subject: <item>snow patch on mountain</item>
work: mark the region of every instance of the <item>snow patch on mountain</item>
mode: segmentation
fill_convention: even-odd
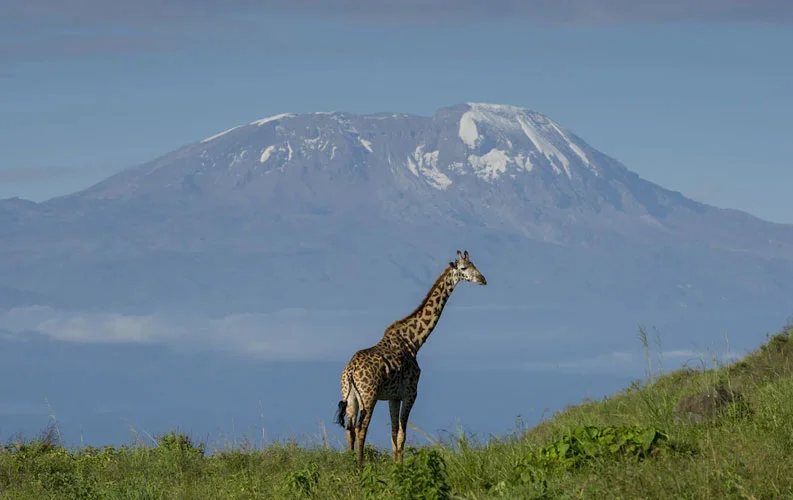
[[[283,114],[272,115],[274,116],[267,117],[251,122],[250,125],[254,125],[259,126],[275,121],[286,118],[294,117],[295,115],[291,113],[281,113]]]
[[[569,160],[545,137],[534,127],[519,116],[517,120],[525,134],[535,147],[539,153],[546,157],[551,164],[556,173],[561,173],[560,166],[565,172],[568,178],[572,178],[571,172],[569,166]]]
[[[370,153],[374,151],[373,150],[371,146],[372,143],[371,142],[360,137],[358,137],[359,142],[363,145],[365,149],[367,149]]]
[[[468,160],[474,172],[478,177],[491,182],[497,180],[507,172],[508,166],[513,165],[519,170],[532,171],[533,167],[530,156],[520,152],[514,156],[510,156],[507,152],[493,147],[487,154],[480,156],[472,154],[468,156]],[[511,177],[516,177],[512,173]]]
[[[566,145],[576,154],[587,167],[595,173],[595,175],[600,175],[600,173],[596,167],[592,164],[587,156],[582,149],[571,140],[570,139],[561,127],[557,126],[559,125],[549,119],[548,121],[550,124],[565,141]]]
[[[200,141],[200,143],[206,143],[223,136],[241,127],[243,125],[240,125],[230,128],[212,136],[206,138]]]
[[[497,179],[506,172],[508,163],[512,161],[510,157],[504,151],[493,148],[484,156],[469,155],[468,159],[474,171],[478,177],[491,181]]]
[[[305,157],[309,157],[312,152],[317,151],[324,151],[325,148],[327,148],[329,142],[326,140],[323,141],[322,135],[318,134],[316,137],[303,139],[299,149],[301,154]]]
[[[438,168],[439,151],[424,152],[425,145],[418,146],[411,157],[408,157],[408,168],[415,176],[424,178],[429,185],[437,189],[444,190],[452,184],[452,180]]]
[[[248,153],[248,149],[244,149],[239,152],[234,154],[230,163],[229,164],[229,169],[230,169],[236,165],[236,164],[241,163],[246,159]]]
[[[275,149],[275,146],[271,145],[262,151],[260,158],[260,163],[265,163],[270,157]]]
[[[517,156],[513,159],[516,164],[524,169],[528,172],[533,171],[533,165],[531,161],[531,155],[525,155],[521,152],[516,155]]]
[[[468,147],[472,149],[476,147],[476,144],[479,139],[479,133],[477,128],[475,119],[476,113],[472,111],[470,111],[463,114],[460,120],[458,136]]]

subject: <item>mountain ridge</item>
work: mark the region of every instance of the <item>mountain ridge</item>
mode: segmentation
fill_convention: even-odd
[[[407,167],[414,176],[424,178],[435,189],[446,189],[451,183],[446,172],[440,172],[437,167],[439,159],[438,143],[449,141],[459,151],[465,145],[471,169],[467,169],[457,161],[449,161],[453,169],[477,174],[480,179],[495,180],[505,173],[507,164],[530,171],[535,168],[529,156],[521,153],[510,158],[500,146],[512,147],[510,137],[517,137],[531,144],[533,156],[539,165],[552,168],[557,175],[564,171],[570,177],[568,156],[575,153],[585,166],[591,166],[583,149],[595,150],[575,136],[583,144],[583,148],[565,135],[567,131],[543,115],[528,109],[502,105],[472,103],[441,108],[431,117],[398,113],[356,114],[345,112],[283,113],[236,126],[207,138],[186,145],[164,156],[178,155],[183,151],[191,151],[197,146],[210,146],[219,141],[234,139],[239,146],[252,135],[258,135],[257,151],[250,151],[247,147],[236,152],[243,155],[251,153],[249,159],[256,156],[261,164],[280,159],[292,161],[296,155],[306,155],[309,149],[324,151],[330,149],[327,160],[332,161],[336,155],[336,149],[332,149],[326,136],[325,141],[320,133],[341,135],[353,152],[385,155],[390,165],[396,162]],[[419,131],[411,130],[412,137],[435,127],[430,137],[420,137],[410,142],[410,154],[397,158],[393,157],[393,140],[378,140],[376,134],[384,135],[382,122],[409,121]],[[306,120],[317,135],[299,138],[303,143],[294,147],[287,130],[306,125]],[[437,130],[439,123],[442,127],[450,119],[460,124],[443,133]],[[557,146],[564,141],[570,151],[563,155]],[[235,157],[231,159],[232,165],[242,162],[245,158]],[[489,134],[479,135],[477,123],[486,130]],[[555,135],[553,142],[539,132]],[[261,126],[275,130],[266,130],[262,133]],[[282,137],[277,137],[280,129]]]
[[[628,214],[624,233],[636,232],[655,239],[663,232],[681,232],[678,219],[693,214],[747,219],[743,212],[720,209],[691,199],[642,178],[620,162],[596,150],[577,135],[546,116],[526,108],[501,104],[469,103],[440,108],[430,117],[400,113],[355,114],[346,112],[283,113],[242,124],[177,149],[150,162],[128,169],[67,198],[124,200],[145,199],[147,203],[169,201],[166,193],[188,204],[194,199],[214,205],[247,205],[273,211],[290,203],[278,194],[287,191],[287,198],[299,197],[300,207],[287,208],[286,212],[302,209],[315,214],[380,210],[385,218],[397,211],[401,219],[435,217],[437,222],[470,224],[475,219],[488,225],[525,233],[543,241],[566,244],[582,237],[560,235],[559,226],[576,224],[574,219],[584,217],[583,226],[599,226],[600,230],[614,230],[612,221],[603,225],[597,213],[610,210],[612,219]],[[793,254],[793,231],[785,231],[784,246],[792,251],[777,252],[777,256]],[[721,248],[743,247],[730,241],[730,230],[721,232]],[[367,186],[350,197],[349,190]],[[470,206],[476,202],[483,203],[484,210]],[[689,239],[701,230],[687,230]],[[784,230],[787,225],[768,226]]]

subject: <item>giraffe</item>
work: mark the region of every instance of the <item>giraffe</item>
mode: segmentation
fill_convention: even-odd
[[[437,324],[446,303],[459,281],[467,281],[486,286],[486,279],[470,260],[467,249],[463,254],[458,250],[456,260],[450,262],[432,286],[418,307],[410,315],[394,322],[386,328],[381,340],[371,347],[356,351],[343,370],[341,376],[341,391],[342,399],[338,404],[336,422],[344,428],[347,417],[346,430],[349,449],[354,451],[357,438],[357,465],[360,471],[363,467],[363,450],[370,421],[377,401],[388,401],[391,419],[391,440],[394,461],[402,461],[409,414],[416,400],[420,370],[416,355]]]

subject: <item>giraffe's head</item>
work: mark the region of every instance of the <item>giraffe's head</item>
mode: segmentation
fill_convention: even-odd
[[[449,263],[451,269],[458,281],[467,281],[481,285],[486,285],[487,283],[486,279],[471,261],[467,250],[462,253],[458,249],[457,253],[458,257],[457,260]]]

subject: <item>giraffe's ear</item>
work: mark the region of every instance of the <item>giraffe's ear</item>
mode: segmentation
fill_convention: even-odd
[[[456,263],[454,261],[450,261],[449,264],[449,265],[451,268],[456,269]]]

